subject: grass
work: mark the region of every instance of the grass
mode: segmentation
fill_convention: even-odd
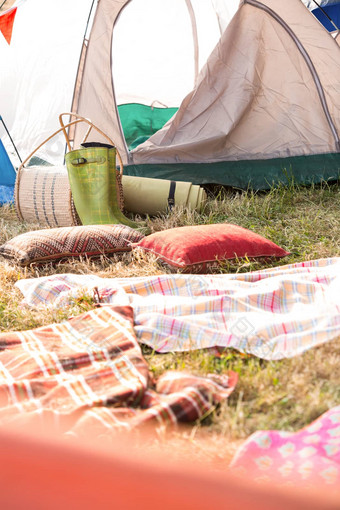
[[[328,344],[314,349],[297,358],[268,362],[229,350],[218,356],[205,351],[195,351],[188,353],[170,353],[160,355],[143,346],[143,352],[156,376],[169,369],[189,370],[195,373],[222,372],[233,370],[239,373],[239,383],[228,401],[207,418],[205,423],[181,430],[162,443],[165,450],[172,450],[172,442],[181,445],[182,454],[186,448],[194,449],[197,456],[225,457],[225,450],[236,445],[254,431],[269,428],[293,431],[305,426],[329,408],[340,404],[340,338]],[[202,213],[175,208],[170,215],[146,220],[152,232],[177,226],[229,222],[248,228],[266,237],[292,253],[283,262],[288,263],[340,255],[340,189],[338,185],[325,184],[303,188],[295,185],[273,189],[266,193],[219,191],[218,196],[211,196]],[[22,296],[12,285],[20,278],[28,278],[56,273],[69,272],[87,274],[92,273],[108,277],[122,277],[159,274],[167,272],[152,256],[127,254],[122,257],[92,261],[75,261],[36,268],[20,268],[0,259],[0,331],[27,329],[62,320],[92,307],[94,303],[90,297],[75,301],[68,307],[61,310],[30,310],[20,305]],[[13,208],[6,206],[0,208],[0,244],[17,234],[40,227],[18,223]],[[221,273],[256,270],[260,268],[282,263],[277,261],[265,264],[246,260],[240,260],[224,264],[218,269]]]

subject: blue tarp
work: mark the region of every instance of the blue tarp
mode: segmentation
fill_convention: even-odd
[[[321,4],[322,8],[333,21],[338,28],[340,28],[340,1],[335,1],[333,2],[329,2]],[[330,32],[335,30],[334,25],[330,21],[322,10],[318,8],[312,10],[312,12],[315,16],[324,26]]]
[[[13,201],[14,191],[14,186],[16,177],[16,173],[14,168],[4,147],[0,139],[0,205],[11,202]]]

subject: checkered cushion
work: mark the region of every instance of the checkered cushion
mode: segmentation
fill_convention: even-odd
[[[144,236],[139,232],[125,225],[88,225],[86,226],[80,226],[46,229],[28,232],[17,236],[0,246],[0,254],[4,257],[13,261],[21,265],[28,265],[32,263],[43,263],[73,257],[94,257],[102,255],[110,255],[114,253],[131,251],[131,243],[139,242]]]

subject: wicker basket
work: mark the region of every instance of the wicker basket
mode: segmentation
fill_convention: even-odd
[[[20,220],[30,223],[36,223],[41,226],[52,227],[60,227],[77,225],[81,225],[80,219],[76,211],[73,201],[66,167],[53,167],[33,166],[26,168],[22,167],[18,172],[15,185],[15,205],[17,214]]]
[[[78,122],[84,121],[99,131],[91,122],[86,119],[82,119],[71,122],[65,126],[62,122],[62,127],[36,148],[21,165],[18,170],[16,179],[14,196],[15,200],[15,206],[18,217],[21,221],[38,224],[43,227],[59,227],[81,225],[81,221],[77,213],[72,197],[66,166],[32,166],[24,167],[25,163],[30,160],[35,152],[54,136],[62,130],[66,135],[65,128]],[[120,156],[120,171],[116,171],[117,179],[117,194],[118,204],[123,212],[124,207],[124,201],[122,183],[122,174],[123,168]]]

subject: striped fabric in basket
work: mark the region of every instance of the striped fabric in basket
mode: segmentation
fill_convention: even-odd
[[[18,217],[22,221],[38,224],[43,227],[61,227],[77,225],[82,225],[75,208],[72,197],[67,171],[65,166],[56,167],[34,166],[25,168],[21,168],[17,175],[15,186],[15,205]]]

